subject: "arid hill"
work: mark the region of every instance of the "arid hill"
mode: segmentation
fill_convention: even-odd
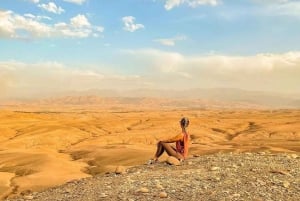
[[[123,99],[133,105],[127,109],[121,103],[104,104],[108,109],[92,104],[62,104],[66,102],[53,101],[52,105],[48,103],[2,106],[0,113],[0,193],[2,198],[32,191],[38,191],[63,184],[69,181],[114,171],[117,166],[121,165],[127,168],[144,163],[153,156],[158,140],[170,137],[180,132],[178,120],[183,116],[189,117],[191,122],[189,129],[191,135],[192,143],[190,150],[191,154],[205,154],[223,152],[244,152],[263,151],[293,153],[300,152],[300,110],[292,110],[217,109],[198,109],[158,107],[158,103],[150,99],[140,99],[132,104],[131,99]],[[142,105],[147,100],[149,108]]]

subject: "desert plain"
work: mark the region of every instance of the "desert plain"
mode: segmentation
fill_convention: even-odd
[[[33,105],[18,105],[0,106],[0,198],[2,199],[24,193],[43,190],[55,186],[63,184],[69,181],[114,171],[116,167],[120,165],[128,167],[146,163],[153,155],[156,149],[156,143],[160,140],[166,139],[180,133],[179,119],[184,116],[190,118],[190,125],[188,129],[191,137],[190,156],[195,155],[213,154],[219,152],[256,152],[263,151],[291,153],[300,151],[300,110],[294,109],[241,109],[235,108],[231,109],[179,108],[171,108],[149,107],[145,108],[138,104],[134,107],[108,107],[104,108],[93,105],[66,105],[62,103],[49,107],[37,104]]]

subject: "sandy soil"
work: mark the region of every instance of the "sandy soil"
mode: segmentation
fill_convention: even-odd
[[[102,110],[95,108],[68,108],[62,107],[50,110],[45,109],[20,107],[0,110],[0,197],[3,198],[32,191],[38,191],[76,179],[88,177],[101,173],[113,171],[117,165],[127,166],[127,167],[145,163],[155,152],[155,145],[158,140],[170,137],[180,132],[179,119],[183,116],[189,117],[191,122],[189,129],[192,139],[191,154],[203,154],[221,152],[243,152],[268,150],[272,152],[300,152],[300,110],[294,110],[153,110],[127,110],[123,109],[107,110]]]
[[[129,168],[118,173],[111,173],[83,179],[70,181],[65,184],[51,188],[41,192],[35,192],[12,199],[8,199],[5,201],[22,201],[26,200],[39,201],[83,201],[87,200],[92,201],[131,201],[168,200],[197,201],[201,200],[222,201],[298,201],[300,194],[300,157],[294,153],[271,153],[267,151],[266,152],[222,153],[206,155],[190,158],[175,166],[162,161],[152,164],[146,164]]]

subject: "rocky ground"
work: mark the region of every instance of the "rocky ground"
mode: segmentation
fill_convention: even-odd
[[[300,198],[300,159],[299,154],[268,153],[263,152],[258,153],[223,153],[211,155],[195,156],[190,158],[179,165],[170,165],[165,162],[160,162],[153,164],[147,164],[127,169],[119,168],[120,174],[110,173],[80,180],[71,181],[63,185],[40,192],[32,192],[17,198],[7,200],[23,201],[26,200],[47,200],[51,201],[76,200],[80,201],[95,200],[123,200],[127,201],[166,200],[217,200],[232,200],[281,201],[298,201]]]

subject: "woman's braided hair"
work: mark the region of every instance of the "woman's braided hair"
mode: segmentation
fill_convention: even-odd
[[[189,119],[185,117],[183,117],[180,121],[181,126],[184,128],[188,127],[189,123]]]

